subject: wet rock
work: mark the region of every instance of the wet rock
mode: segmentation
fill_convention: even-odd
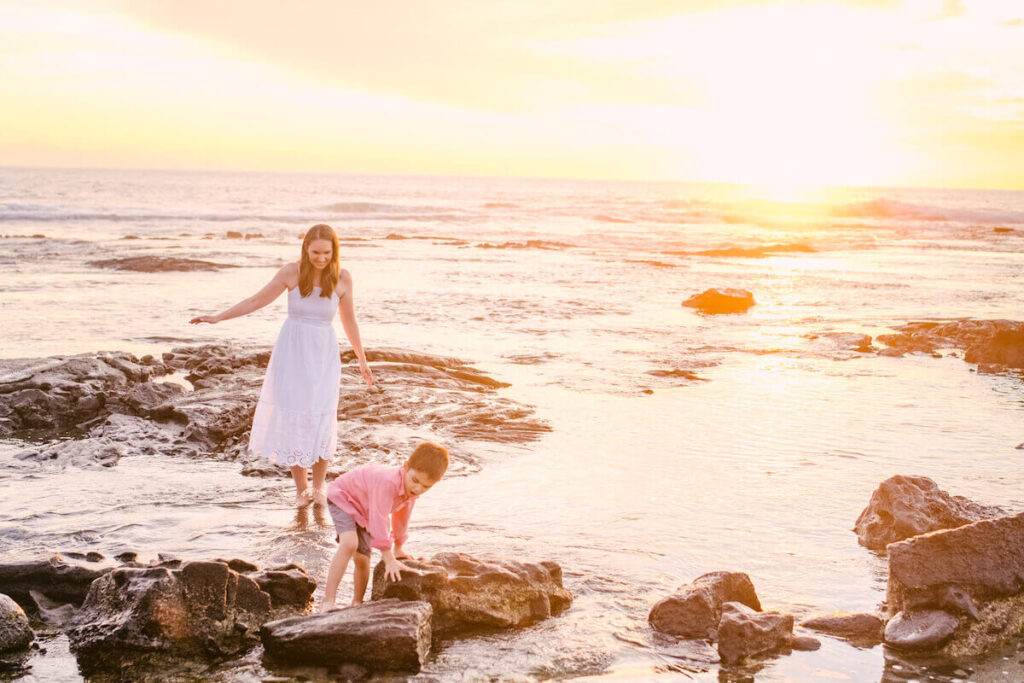
[[[141,272],[196,271],[216,271],[222,268],[232,268],[237,266],[194,259],[185,258],[147,255],[147,256],[124,257],[92,261],[88,264],[97,267],[118,270],[123,270]]]
[[[1024,540],[1024,513],[976,522],[954,529],[935,532],[889,545],[889,577],[886,602],[891,614],[937,609],[961,618],[956,633],[945,648],[947,652],[959,656],[975,656],[1024,633]]]
[[[270,599],[252,579],[241,575],[220,562],[190,562],[177,569],[162,567],[114,569],[94,582],[82,607],[69,624],[67,633],[81,668],[86,672],[120,667],[126,661],[135,661],[153,655],[203,659],[235,654],[255,644],[257,631],[270,612]]]
[[[788,647],[793,650],[802,651],[815,651],[821,648],[821,641],[811,636],[793,636],[788,643]]]
[[[243,234],[238,231],[226,231],[226,237],[230,239],[243,239]]]
[[[981,505],[961,496],[953,496],[939,489],[935,482],[927,477],[896,475],[882,482],[873,493],[867,506],[857,518],[854,529],[862,546],[878,550],[885,549],[888,544],[918,535],[941,529],[955,528],[972,522],[1002,514],[1002,509]]]
[[[57,554],[47,560],[11,563],[0,565],[0,592],[9,596],[25,609],[32,609],[36,606],[30,591],[35,591],[49,599],[61,603],[82,604],[93,581],[111,570],[114,565],[79,561]]]
[[[260,589],[270,596],[272,608],[288,608],[299,611],[305,611],[311,607],[316,586],[316,582],[308,577],[304,568],[297,565],[292,564],[286,566],[268,569],[261,571],[248,571],[245,575],[257,582]]]
[[[900,649],[914,651],[925,651],[938,649],[952,637],[959,623],[959,619],[941,610],[921,610],[917,611],[900,611],[885,625],[884,640],[887,645]]]
[[[461,553],[444,552],[436,554],[429,560],[402,560],[418,572],[403,572],[399,582],[391,582],[384,577],[384,563],[378,563],[373,573],[372,600],[395,598],[403,600],[429,602],[433,607],[433,629],[436,636],[478,629],[521,627],[561,612],[571,604],[572,594],[562,586],[561,566],[553,562],[527,562],[492,556],[473,556]]]
[[[744,573],[719,571],[702,575],[692,582],[677,589],[675,593],[657,602],[649,612],[649,621],[652,627],[661,632],[686,638],[715,638],[717,628],[722,616],[722,605],[727,602],[739,602],[757,611],[761,611],[761,606],[749,576]]]
[[[77,611],[74,606],[68,603],[61,603],[50,599],[38,591],[30,590],[30,596],[35,605],[35,609],[40,621],[52,628],[63,628],[74,615]]]
[[[712,288],[691,297],[684,301],[682,305],[699,309],[703,313],[711,314],[734,313],[744,312],[755,304],[752,293],[744,289]]]
[[[964,361],[1005,368],[1024,368],[1024,322],[1004,320],[958,320],[950,322],[913,322],[897,328],[899,333],[879,336],[878,340],[899,351],[932,353],[941,348],[956,348],[964,351]]]
[[[721,620],[718,626],[718,651],[723,663],[729,664],[738,662],[745,658],[769,653],[783,649],[787,649],[793,638],[793,616],[776,612],[759,612],[740,602],[727,602],[723,604]]]
[[[849,640],[855,644],[870,647],[881,643],[884,626],[883,620],[878,615],[867,613],[855,613],[836,612],[801,621],[799,626]]]
[[[245,560],[236,558],[230,560],[218,558],[215,561],[228,565],[230,569],[240,573],[258,572],[259,567],[255,564]]]
[[[267,656],[275,661],[322,666],[356,664],[373,671],[391,671],[418,672],[429,654],[432,636],[431,624],[432,608],[428,602],[381,600],[357,606],[309,616],[294,617],[265,623],[260,633]]]
[[[8,652],[22,650],[28,647],[35,637],[29,623],[28,617],[19,605],[10,597],[4,594],[0,594],[0,652]]]

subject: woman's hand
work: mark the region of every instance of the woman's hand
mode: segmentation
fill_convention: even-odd
[[[359,367],[362,377],[366,383],[368,387],[373,387],[373,378],[371,370],[365,360],[360,359],[359,363]]]
[[[219,317],[215,315],[209,315],[205,316],[201,316],[193,318],[188,322],[191,324],[207,323],[214,324],[220,321]]]

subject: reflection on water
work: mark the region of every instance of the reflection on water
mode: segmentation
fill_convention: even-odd
[[[222,197],[215,178],[190,186],[187,173],[162,187],[160,177],[117,177],[93,196],[77,187],[77,176],[54,174],[92,218],[71,219],[45,207],[17,220],[0,204],[0,233],[43,233],[60,239],[3,241],[12,276],[0,282],[7,359],[110,349],[158,355],[181,343],[228,340],[270,345],[282,320],[282,301],[244,319],[193,329],[184,322],[199,311],[218,310],[256,290],[296,248],[295,234],[321,219],[338,224],[346,238],[341,259],[354,274],[362,336],[368,346],[395,346],[460,358],[511,386],[500,394],[535,408],[553,429],[528,446],[494,442],[483,445],[479,472],[444,480],[418,503],[407,550],[416,556],[449,550],[557,560],[576,601],[564,615],[523,630],[446,642],[416,680],[592,680],[797,681],[1024,680],[1017,652],[962,666],[909,660],[824,637],[817,652],[798,652],[745,669],[723,669],[712,647],[657,636],[646,623],[653,602],[708,570],[746,571],[765,606],[805,617],[834,610],[872,611],[885,596],[886,560],[860,547],[850,527],[878,483],[895,473],[927,475],[951,492],[1012,510],[1024,508],[1020,450],[1024,387],[1017,378],[976,374],[958,357],[885,358],[853,351],[830,341],[829,332],[879,333],[906,320],[934,317],[1019,318],[1023,237],[990,231],[989,218],[1024,221],[1024,201],[1016,194],[899,193],[881,198],[864,191],[842,198],[836,211],[814,204],[763,211],[715,188],[499,181],[390,180],[329,177],[237,178]],[[0,443],[0,555],[11,560],[44,557],[58,551],[168,553],[187,559],[240,557],[264,566],[297,562],[321,583],[335,546],[330,520],[316,507],[294,510],[288,480],[241,477],[238,464],[128,454],[114,468],[61,468],[16,460],[23,443]],[[140,273],[101,270],[87,264],[110,254],[161,253],[246,266],[222,272]],[[748,288],[759,302],[744,316],[705,317],[680,306],[682,299],[712,285]],[[204,680],[331,679],[329,671],[266,670],[256,651],[203,673]],[[76,680],[65,639],[56,635],[28,663],[34,680]],[[796,243],[811,245],[813,253],[764,254],[759,258],[666,254]],[[231,214],[240,194],[265,209],[261,218]],[[135,216],[118,207],[120,193],[147,210]],[[263,239],[227,240],[225,232],[264,233]],[[15,190],[39,181],[18,176],[8,184]],[[526,248],[480,248],[513,242]],[[332,469],[348,467],[344,452]]]

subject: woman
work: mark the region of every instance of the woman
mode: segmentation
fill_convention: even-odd
[[[348,271],[339,268],[339,241],[334,231],[329,225],[319,224],[312,227],[304,237],[300,260],[286,265],[260,291],[219,314],[193,318],[190,323],[214,323],[242,316],[264,307],[288,289],[288,314],[275,343],[254,416],[249,445],[249,451],[289,466],[296,486],[296,505],[326,504],[325,479],[328,464],[336,450],[340,371],[338,343],[332,324],[335,309],[339,312],[343,328],[358,360],[361,374],[368,387],[373,385],[372,374],[364,355],[354,311],[352,278]],[[312,492],[308,487],[307,471],[311,467],[313,472]]]

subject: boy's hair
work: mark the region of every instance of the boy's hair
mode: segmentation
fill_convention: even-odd
[[[449,453],[444,447],[432,442],[424,442],[419,444],[410,456],[407,462],[408,468],[420,470],[435,479],[440,479],[447,470],[449,463]]]

